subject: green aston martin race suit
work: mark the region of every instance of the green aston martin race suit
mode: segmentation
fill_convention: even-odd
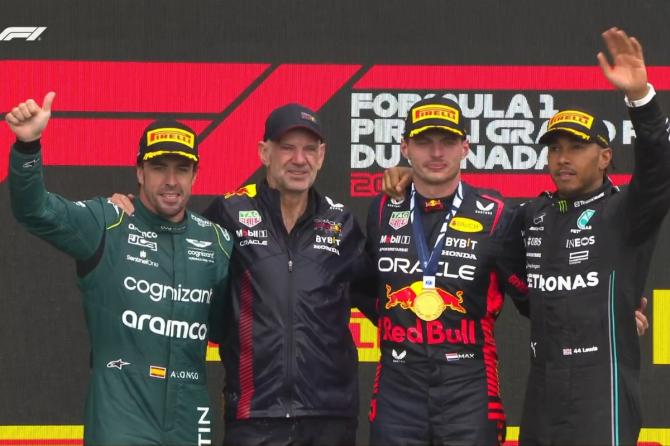
[[[30,231],[75,258],[92,351],[92,368],[85,414],[85,445],[211,445],[212,430],[205,364],[210,304],[223,297],[233,241],[227,231],[190,211],[181,223],[172,223],[148,211],[139,200],[135,200],[135,216],[129,216],[103,198],[72,202],[45,190],[42,177],[42,165],[39,143],[16,143],[11,153],[9,182],[13,214]]]

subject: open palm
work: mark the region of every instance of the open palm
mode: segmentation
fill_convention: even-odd
[[[611,66],[602,52],[598,53],[597,57],[603,73],[612,85],[619,89],[624,91],[629,98],[635,100],[644,96],[647,89],[647,74],[641,45],[636,38],[627,36],[625,32],[616,28],[611,28],[602,34],[613,64]]]

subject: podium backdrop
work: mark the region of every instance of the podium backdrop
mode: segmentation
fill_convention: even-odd
[[[670,114],[670,3],[665,0],[634,1],[423,1],[419,0],[317,1],[155,1],[25,0],[4,3],[0,17],[0,112],[5,113],[18,102],[33,97],[40,102],[47,90],[57,91],[53,116],[43,140],[47,188],[72,199],[135,191],[134,159],[141,130],[155,117],[174,117],[191,125],[200,136],[202,163],[191,207],[200,212],[213,197],[263,177],[256,151],[266,114],[278,105],[296,101],[317,110],[324,123],[328,145],[325,165],[317,181],[317,189],[352,208],[362,226],[371,197],[378,192],[383,169],[401,163],[399,145],[403,119],[412,103],[428,95],[447,95],[459,102],[470,124],[471,153],[462,165],[466,182],[497,189],[516,203],[552,187],[546,172],[547,149],[535,143],[552,113],[578,103],[606,119],[615,151],[615,183],[626,184],[632,170],[632,132],[621,93],[613,91],[598,69],[595,54],[602,49],[600,33],[614,24],[637,36],[643,44],[651,80],[666,111]],[[0,124],[0,339],[0,444],[80,444],[84,398],[88,380],[89,344],[75,278],[74,262],[20,228],[11,216],[6,182],[9,147],[13,140],[6,125]],[[651,328],[641,342],[644,427],[640,441],[670,446],[670,232],[664,223],[645,289]],[[503,396],[512,443],[516,438],[528,365],[528,323],[508,304],[496,325]],[[375,329],[354,310],[350,328],[359,348],[361,397],[359,444],[366,444],[368,428],[366,415],[378,351]],[[212,397],[218,402],[223,375],[214,347],[208,353]],[[215,444],[221,441],[221,423],[216,423]]]

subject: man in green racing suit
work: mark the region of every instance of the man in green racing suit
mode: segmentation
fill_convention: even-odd
[[[135,200],[136,214],[129,216],[103,198],[72,202],[46,190],[43,183],[40,139],[49,119],[54,93],[48,93],[41,108],[32,99],[20,104],[7,114],[6,121],[18,139],[11,150],[9,183],[12,210],[17,220],[30,232],[42,238],[75,259],[92,350],[91,377],[85,411],[84,442],[88,445],[211,445],[212,431],[209,398],[206,383],[205,354],[208,339],[210,306],[221,299],[227,277],[232,241],[228,231],[185,209],[197,171],[198,154],[195,134],[191,129],[175,121],[157,121],[149,125],[142,136],[137,161],[139,199]]]

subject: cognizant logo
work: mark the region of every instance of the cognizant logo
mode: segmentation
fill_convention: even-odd
[[[209,304],[213,290],[211,288],[208,290],[183,288],[180,283],[176,288],[171,286],[158,283],[151,283],[142,279],[139,280],[131,276],[127,276],[124,281],[124,287],[130,291],[136,291],[142,294],[148,294],[151,300],[157,302],[163,299],[169,299],[175,301],[199,303],[204,303]]]
[[[146,314],[138,314],[131,310],[125,310],[122,316],[123,325],[141,331],[146,327],[153,333],[169,337],[204,341],[207,337],[207,324],[195,322],[191,324],[185,321],[167,320],[160,317]]]

